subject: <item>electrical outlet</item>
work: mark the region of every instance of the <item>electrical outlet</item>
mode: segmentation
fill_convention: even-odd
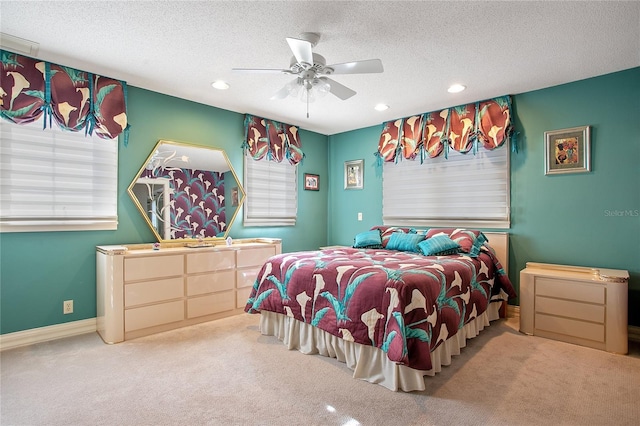
[[[358,213],[357,217],[358,221],[362,221],[363,215],[362,217],[362,212],[358,212]]]
[[[63,314],[69,314],[73,313],[73,300],[68,300],[63,302]]]

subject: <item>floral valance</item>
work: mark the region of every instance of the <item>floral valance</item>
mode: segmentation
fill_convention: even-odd
[[[0,68],[0,116],[16,124],[26,124],[43,117],[45,127],[52,124],[52,119],[63,129],[74,131],[84,130],[91,135],[94,131],[101,138],[114,138],[124,131],[125,145],[127,141],[128,129],[126,110],[126,83],[118,80],[16,54],[5,50],[0,50],[1,61]]]
[[[254,116],[247,114],[244,121],[245,131],[245,140],[243,143],[243,147],[255,161],[265,159],[272,161],[280,162],[285,158],[293,165],[297,164],[304,159],[304,154],[302,151],[299,130],[296,126],[280,123],[276,121]]]
[[[509,95],[492,99],[399,119],[385,123],[382,132],[376,154],[379,163],[384,162],[396,161],[401,158],[412,160],[419,157],[422,162],[426,157],[433,158],[444,153],[446,158],[449,148],[464,153],[477,150],[479,144],[486,149],[491,150],[503,145],[513,132],[513,127],[511,122],[510,101]]]

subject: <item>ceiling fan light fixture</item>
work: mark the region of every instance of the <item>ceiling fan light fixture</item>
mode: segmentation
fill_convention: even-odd
[[[224,90],[229,89],[230,85],[226,82],[222,80],[217,80],[212,83],[212,87],[219,90]]]
[[[307,104],[307,119],[309,115],[309,103],[329,92],[341,100],[346,100],[357,94],[355,91],[330,78],[326,75],[351,74],[359,74],[382,73],[384,70],[380,59],[372,59],[327,65],[324,57],[312,51],[315,46],[320,39],[320,33],[303,33],[297,38],[286,37],[286,40],[293,55],[288,69],[244,68],[233,68],[234,71],[239,72],[284,74],[296,77],[271,96],[271,100],[282,99],[289,97],[299,97],[302,102]]]
[[[453,84],[446,90],[450,93],[457,93],[461,92],[466,89],[466,86],[459,84]]]
[[[331,87],[329,83],[323,80],[318,80],[318,82],[314,83],[314,87],[317,92],[319,97],[322,97],[329,93],[331,89]]]
[[[304,87],[301,93],[300,100],[301,102],[306,103],[312,103],[316,100],[318,93],[313,87],[309,88]]]
[[[375,105],[374,109],[377,111],[384,111],[388,109],[389,109],[389,105],[380,103],[376,105]]]
[[[295,80],[290,82],[285,86],[288,94],[288,96],[295,97],[297,97],[299,94],[301,86],[301,82],[297,81],[299,80]]]

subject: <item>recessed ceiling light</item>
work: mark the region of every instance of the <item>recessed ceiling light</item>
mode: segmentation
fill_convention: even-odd
[[[446,90],[450,93],[458,93],[466,89],[466,86],[459,84],[455,84],[451,86]]]
[[[375,110],[380,111],[384,111],[388,109],[389,109],[389,105],[383,104],[377,104],[374,108]]]
[[[216,89],[221,90],[225,90],[229,88],[230,87],[228,83],[224,81],[220,80],[218,80],[214,82],[213,81],[212,86]]]

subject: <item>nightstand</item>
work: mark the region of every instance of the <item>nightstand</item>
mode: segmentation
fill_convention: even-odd
[[[529,262],[520,273],[520,331],[524,333],[581,345],[616,353],[624,354],[628,353],[628,271]]]

